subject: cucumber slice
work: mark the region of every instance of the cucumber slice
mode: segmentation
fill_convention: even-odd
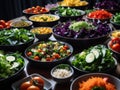
[[[106,49],[102,49],[102,54],[104,58],[106,54]]]
[[[95,55],[96,59],[99,58],[100,54],[100,50],[96,49],[93,49],[89,52],[91,52]]]
[[[88,63],[92,63],[95,59],[95,55],[93,53],[89,53],[86,57],[85,61]]]
[[[20,64],[18,62],[14,62],[11,68],[9,69],[17,68]]]
[[[8,56],[7,55],[6,60],[11,62],[14,61],[15,61],[15,57],[13,56]]]

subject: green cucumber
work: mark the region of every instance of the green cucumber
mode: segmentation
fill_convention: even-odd
[[[92,63],[95,59],[95,55],[93,53],[89,53],[89,55],[88,53],[86,57],[85,60],[87,63]]]

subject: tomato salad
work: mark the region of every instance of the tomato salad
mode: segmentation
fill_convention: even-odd
[[[61,59],[65,57],[70,55],[72,53],[69,46],[66,44],[64,44],[60,42],[54,41],[43,42],[45,41],[42,42],[35,46],[27,50],[26,55],[30,58],[34,60],[45,62],[47,61],[51,62],[57,59]]]

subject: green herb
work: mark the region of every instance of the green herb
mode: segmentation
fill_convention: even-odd
[[[34,39],[34,35],[28,30],[24,29],[11,29],[9,30],[4,30],[0,31],[0,45],[16,45],[23,44],[30,41]]]

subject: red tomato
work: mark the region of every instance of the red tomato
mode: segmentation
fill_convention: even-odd
[[[35,56],[34,59],[35,60],[40,60],[40,57],[39,56]]]
[[[27,52],[27,56],[31,56],[32,54],[32,52]]]
[[[33,84],[29,81],[22,83],[20,87],[20,90],[28,90],[26,89],[32,85]]]
[[[33,85],[29,87],[25,90],[39,90],[41,89],[37,86]]]
[[[37,86],[41,89],[43,89],[44,84],[44,80],[40,77],[36,76],[37,77],[33,77],[30,82],[33,83],[35,83],[33,84]]]
[[[4,28],[3,25],[0,25],[0,29],[3,29]]]
[[[118,52],[120,52],[120,44],[116,43],[117,44],[113,44],[112,49]]]

